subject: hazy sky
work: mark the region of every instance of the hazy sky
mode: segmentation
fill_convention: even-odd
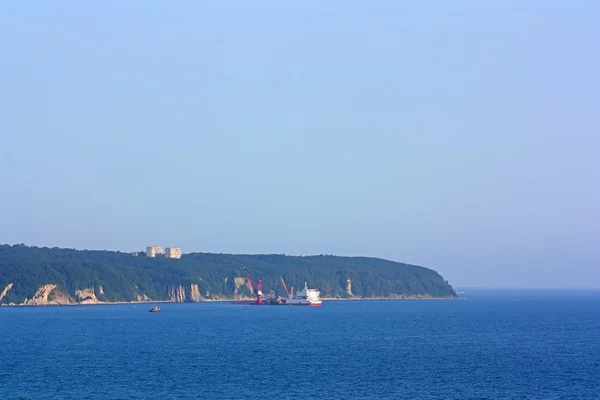
[[[67,1],[43,2],[5,1],[0,4],[0,134],[1,142],[0,243],[130,251],[150,245],[181,246],[184,251],[259,253],[366,255],[413,263],[436,269],[455,286],[600,286],[600,2],[590,1],[387,1],[115,1]]]

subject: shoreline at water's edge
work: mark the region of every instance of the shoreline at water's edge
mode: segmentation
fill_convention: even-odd
[[[59,306],[95,306],[108,305],[131,304],[175,303],[207,303],[216,302],[220,303],[225,302],[229,302],[243,300],[253,300],[251,299],[204,299],[199,301],[185,302],[177,302],[169,300],[164,300],[132,301],[116,301],[106,302],[84,303],[59,303],[37,304],[0,304],[0,307],[36,307]],[[382,301],[421,300],[457,300],[461,297],[433,297],[414,296],[410,297],[371,297],[365,298],[361,297],[343,298],[322,298],[321,301],[370,301],[377,300]]]
[[[378,300],[388,300],[392,301],[413,300],[459,300],[461,297],[427,297],[416,296],[412,297],[364,297],[342,298],[323,298],[320,300],[327,301],[357,301]]]
[[[168,300],[160,300],[158,301],[123,301],[105,302],[83,303],[57,303],[35,304],[0,304],[0,307],[35,307],[58,306],[85,306],[108,305],[131,304],[142,304],[165,303],[176,303]]]

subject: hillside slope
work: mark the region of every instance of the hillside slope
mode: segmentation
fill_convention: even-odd
[[[263,292],[267,295],[285,295],[279,278],[283,276],[288,286],[300,287],[306,281],[310,287],[319,289],[324,297],[455,298],[456,294],[448,282],[431,269],[374,258],[329,256],[241,255],[201,253],[184,254],[181,259],[150,258],[111,251],[98,251],[31,247],[23,245],[0,245],[0,304],[55,304],[163,300],[179,302],[234,298],[251,295],[250,286],[244,276],[243,266],[247,267],[254,280],[263,279]]]

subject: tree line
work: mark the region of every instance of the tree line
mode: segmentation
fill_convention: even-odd
[[[352,295],[359,297],[375,297],[428,296],[441,298],[456,297],[453,287],[435,271],[424,267],[368,257],[344,257],[328,255],[305,256],[267,255],[245,255],[202,253],[185,254],[179,259],[152,258],[113,251],[82,250],[25,246],[21,245],[0,245],[0,292],[11,282],[12,287],[0,303],[20,303],[26,298],[31,298],[40,286],[48,283],[55,284],[73,296],[76,290],[87,288],[95,288],[100,301],[131,301],[144,294],[155,300],[167,300],[169,286],[197,284],[202,295],[209,298],[233,298],[236,289],[234,278],[245,277],[244,266],[249,271],[254,281],[263,280],[263,292],[284,296],[285,291],[280,281],[282,276],[288,287],[293,286],[299,289],[307,282],[309,287],[320,289],[322,297],[349,297],[346,288],[347,280],[351,279]],[[239,288],[238,293],[250,294],[246,288]],[[103,294],[98,291],[101,285]]]

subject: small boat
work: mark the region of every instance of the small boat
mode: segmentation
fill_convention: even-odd
[[[161,312],[162,310],[161,308],[155,305],[154,305],[150,308],[149,312]]]

